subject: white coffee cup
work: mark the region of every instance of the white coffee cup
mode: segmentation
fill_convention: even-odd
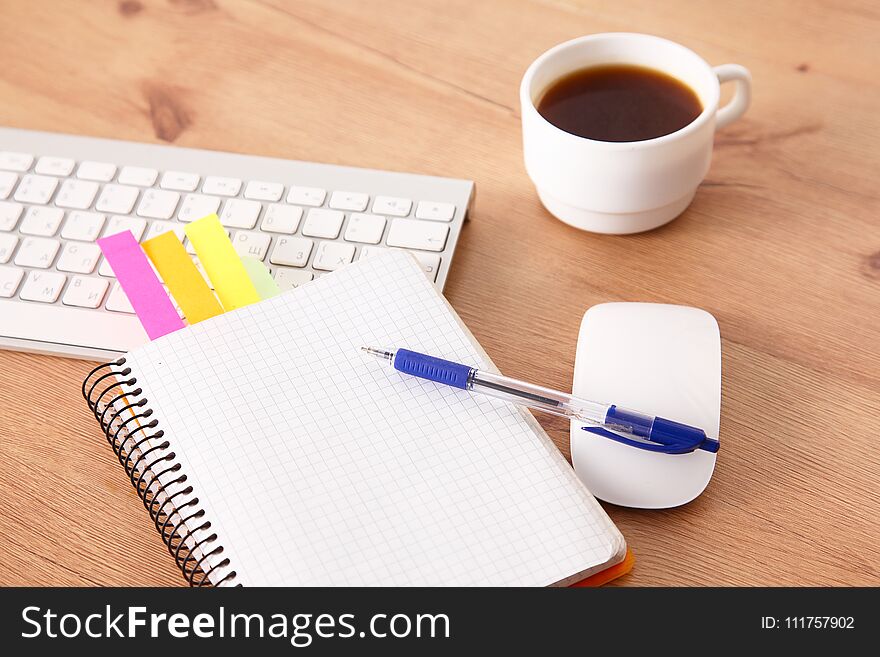
[[[709,169],[715,129],[729,125],[746,111],[750,98],[750,74],[746,68],[733,64],[712,67],[695,53],[681,45],[659,37],[632,33],[607,33],[585,36],[557,45],[534,61],[524,75],[520,90],[525,166],[543,204],[557,218],[578,228],[601,233],[624,234],[645,231],[667,223],[685,210]],[[609,142],[593,140],[571,134],[550,123],[536,109],[541,96],[553,82],[571,72],[592,66],[617,63],[640,65],[662,71],[685,83],[696,93],[703,107],[701,114],[688,125],[672,133],[652,139],[632,142]],[[734,96],[726,106],[719,108],[720,83],[734,81],[736,85]]]

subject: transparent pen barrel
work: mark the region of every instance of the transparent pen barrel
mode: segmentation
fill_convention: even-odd
[[[532,408],[548,413],[590,422],[600,423],[604,422],[609,405],[583,400],[561,392],[492,373],[476,370],[470,376],[470,387],[475,391],[514,403],[526,404]]]

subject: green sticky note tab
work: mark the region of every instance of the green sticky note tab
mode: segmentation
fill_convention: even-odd
[[[262,299],[270,298],[281,293],[280,289],[276,282],[272,277],[268,270],[262,262],[253,257],[243,256],[241,260],[251,281]]]

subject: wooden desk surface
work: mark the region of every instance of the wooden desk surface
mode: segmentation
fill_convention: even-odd
[[[264,0],[117,0],[87,3],[6,1],[0,11],[0,124],[466,178],[476,181],[477,207],[463,234],[445,294],[502,370],[511,375],[540,374],[543,384],[570,387],[579,320],[587,307],[605,301],[652,301],[700,306],[717,316],[723,337],[722,449],[713,481],[699,499],[683,508],[660,512],[607,508],[638,557],[634,572],[619,583],[647,585],[722,584],[880,584],[880,398],[880,237],[877,183],[880,143],[877,40],[880,17],[871,2],[691,2],[523,0],[370,3]],[[626,237],[597,236],[569,228],[544,212],[523,169],[517,89],[529,61],[554,44],[584,33],[639,30],[681,41],[715,64],[734,61],[752,69],[755,101],[744,119],[718,133],[712,170],[690,209],[672,224],[648,234]],[[0,351],[0,584],[114,585],[179,585],[184,583],[80,398],[79,384],[91,363]],[[562,452],[569,453],[566,423],[540,418]]]

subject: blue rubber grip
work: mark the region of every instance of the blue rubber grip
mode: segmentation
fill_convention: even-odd
[[[408,374],[440,383],[463,389],[468,389],[468,381],[472,370],[470,366],[460,364],[404,349],[397,349],[394,359],[393,365],[396,370]]]

